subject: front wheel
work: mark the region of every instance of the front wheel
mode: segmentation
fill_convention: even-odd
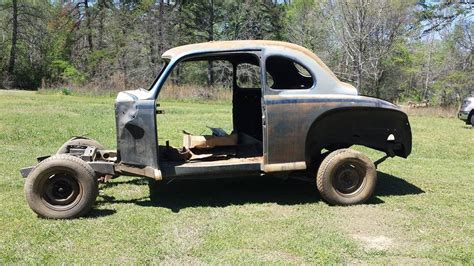
[[[324,159],[319,167],[317,174],[317,187],[324,200],[331,204],[338,205],[351,205],[363,203],[370,198],[375,188],[377,177],[376,169],[374,163],[366,156],[360,152],[349,149],[341,149],[332,152]]]
[[[80,217],[87,213],[92,207],[98,194],[98,182],[93,170],[86,162],[76,157],[65,154],[59,154],[51,157],[38,164],[27,177],[25,185],[25,192],[27,201],[31,209],[40,216],[45,218],[60,219],[67,219]]]

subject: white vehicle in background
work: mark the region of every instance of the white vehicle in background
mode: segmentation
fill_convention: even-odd
[[[471,95],[467,97],[463,100],[462,104],[458,113],[458,118],[462,120],[467,124],[469,125],[469,124],[474,126],[474,96],[471,92]]]

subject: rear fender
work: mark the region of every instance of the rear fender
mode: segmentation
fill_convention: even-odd
[[[316,156],[320,156],[322,149],[332,150],[349,147],[353,145],[361,145],[381,151],[392,157],[397,156],[405,158],[411,153],[412,143],[412,139],[411,130],[407,115],[403,112],[397,109],[376,107],[351,107],[349,108],[340,108],[329,111],[323,114],[317,119],[313,123],[308,133],[306,141],[306,158],[311,160]]]

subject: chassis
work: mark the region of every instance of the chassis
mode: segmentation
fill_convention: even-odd
[[[83,137],[75,137],[66,142],[55,155],[39,157],[37,165],[21,169],[22,176],[26,177],[25,192],[29,206],[41,217],[63,219],[83,216],[91,209],[98,193],[98,182],[124,175],[147,177],[158,181],[176,178],[230,177],[240,175],[248,175],[304,173],[314,180],[321,195],[329,204],[346,205],[363,203],[372,195],[377,178],[376,165],[389,157],[399,156],[405,158],[411,153],[411,131],[407,115],[395,105],[379,99],[359,96],[355,87],[340,81],[319,58],[307,49],[289,43],[269,41],[229,41],[194,44],[174,48],[163,53],[163,59],[167,62],[149,90],[142,89],[120,92],[117,97],[115,108],[117,139],[117,150],[108,150],[95,140]],[[228,147],[211,147],[209,152],[227,155],[205,160],[191,157],[173,159],[165,154],[171,147],[158,144],[156,114],[162,113],[157,107],[160,90],[174,68],[181,62],[198,61],[225,60],[232,64],[233,76],[233,132],[237,138],[229,151]],[[243,88],[237,83],[239,64],[255,65],[259,70],[260,85],[256,88]],[[374,163],[366,155],[348,148],[353,145],[362,145],[387,153],[384,157]]]

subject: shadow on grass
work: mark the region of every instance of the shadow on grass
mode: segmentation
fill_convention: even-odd
[[[420,188],[398,177],[381,172],[377,170],[377,182],[375,190],[373,196],[365,203],[371,205],[385,203],[379,196],[397,196],[412,195],[424,193],[424,191]]]
[[[412,195],[424,193],[424,191],[420,188],[398,177],[391,175],[378,171],[378,178],[376,187],[374,193],[375,196],[395,196]]]
[[[167,208],[175,212],[188,207],[224,207],[232,205],[243,205],[249,203],[275,203],[281,205],[293,205],[318,202],[321,199],[314,186],[307,182],[291,179],[284,180],[268,177],[248,177],[244,178],[197,180],[179,180],[166,184],[162,184],[150,182],[150,201],[138,203],[143,206],[157,206]]]
[[[107,189],[105,188],[115,187],[123,184],[138,185],[147,185],[148,183],[148,181],[144,178],[137,178],[133,179],[124,181],[115,181],[106,183],[101,185],[101,189]]]
[[[97,209],[93,208],[85,217],[86,218],[96,218],[103,217],[115,214],[118,211],[111,209]]]
[[[113,196],[101,195],[102,200],[97,203],[133,203],[145,207],[158,207],[167,208],[175,212],[185,208],[194,207],[224,207],[232,205],[241,205],[249,203],[275,203],[281,205],[294,205],[319,202],[321,198],[313,181],[304,181],[293,179],[282,180],[270,177],[247,177],[243,178],[217,179],[185,180],[174,180],[170,182],[149,181],[150,196],[137,199],[125,200],[116,200]],[[385,203],[377,196],[399,196],[424,193],[422,189],[399,178],[382,172],[378,172],[378,182],[373,196],[366,204],[378,204]],[[110,183],[113,185],[124,183],[130,184],[143,185],[147,184],[139,178],[127,181]]]

